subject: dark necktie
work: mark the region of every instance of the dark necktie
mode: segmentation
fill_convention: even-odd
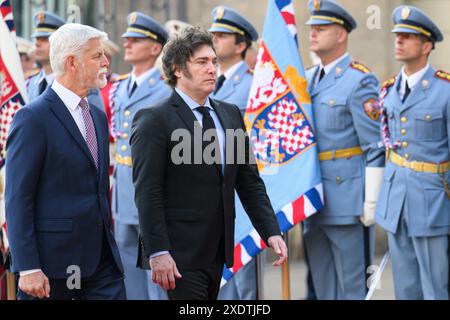
[[[214,94],[215,94],[219,91],[226,79],[224,75],[221,75],[217,80],[215,89]]]
[[[135,81],[130,92],[129,97],[131,97],[137,88],[137,82]]]
[[[405,102],[411,91],[411,90],[408,84],[408,82],[406,79],[406,84],[404,96],[402,102],[403,103]]]
[[[89,106],[88,102],[84,99],[82,99],[79,104],[82,110],[82,115],[86,133],[85,138],[87,144],[95,163],[96,168],[98,169],[98,149],[96,133],[92,117],[89,110]]]
[[[39,84],[39,95],[40,95],[44,92],[47,87],[47,82],[45,77]]]
[[[203,149],[210,144],[214,144],[215,148],[211,154],[212,158],[215,159],[216,157],[215,150],[220,150],[219,147],[220,149],[216,127],[213,118],[211,117],[210,110],[208,107],[201,106],[194,109],[201,113],[203,117],[202,122],[202,127],[203,135],[206,131],[210,130],[214,130],[214,137],[211,142],[207,141],[203,141]]]
[[[325,77],[325,72],[323,67],[320,72],[318,83],[319,82],[323,79],[324,75]]]

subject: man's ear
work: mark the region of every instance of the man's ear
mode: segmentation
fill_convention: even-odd
[[[431,41],[427,41],[426,43],[425,41],[422,49],[423,54],[425,55],[429,55],[433,49],[434,47],[433,43]]]
[[[181,70],[175,66],[173,66],[173,71],[176,77],[179,78],[181,77]]]
[[[347,41],[348,37],[348,33],[346,29],[342,27],[339,26],[339,28],[337,32],[338,38],[338,43],[343,43]]]
[[[152,55],[157,56],[159,56],[161,54],[162,50],[163,47],[161,43],[155,43],[152,47],[151,51]]]
[[[241,55],[243,51],[247,48],[247,45],[245,41],[243,41],[236,45],[238,46],[236,50],[236,53],[240,55]]]
[[[69,71],[74,72],[76,68],[77,64],[77,61],[75,57],[76,56],[70,55],[66,58],[65,66],[66,64],[66,71]]]

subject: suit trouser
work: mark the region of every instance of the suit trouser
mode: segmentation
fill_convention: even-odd
[[[50,285],[50,300],[127,300],[123,275],[117,267],[116,263],[112,254],[105,233],[104,235],[101,256],[99,261],[99,265],[93,275],[87,278],[82,278],[80,282],[81,288],[70,290],[67,283],[72,284],[75,282],[64,279],[49,279]],[[40,300],[27,295],[18,289],[18,300]]]
[[[310,268],[314,287],[317,299],[322,300],[340,300],[344,299],[359,300],[364,299],[367,291],[366,282],[366,256],[364,240],[364,228],[361,224],[347,225],[322,225],[305,223],[304,236],[305,245],[307,249]]]
[[[137,225],[133,225],[123,224],[116,220],[115,227],[115,237],[119,250],[124,268],[125,276],[125,284],[128,300],[167,300],[167,295],[165,291],[157,285],[152,282],[151,275],[151,271],[144,270],[137,268],[138,244],[139,231]]]
[[[202,269],[191,270],[179,269],[182,276],[182,279],[176,279],[176,289],[168,291],[168,296],[170,300],[216,300],[219,293],[220,285],[225,262],[223,241],[220,245],[215,258],[209,265]]]
[[[388,239],[389,249],[392,260],[395,295],[397,299],[404,300],[417,300],[421,299],[432,300],[436,299],[441,300],[448,300],[449,296],[448,291],[449,272],[448,243],[448,235],[429,237],[412,237],[408,236],[408,227],[406,214],[402,213],[396,234],[388,233]]]

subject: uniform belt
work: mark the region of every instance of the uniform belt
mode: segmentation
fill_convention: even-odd
[[[130,167],[132,167],[132,158],[128,156],[124,157],[119,154],[116,153],[115,158],[116,163]]]
[[[423,162],[413,161],[409,161],[404,158],[396,153],[391,151],[389,157],[390,161],[398,166],[408,168],[417,172],[437,173],[441,174],[445,173],[450,170],[450,162],[443,162],[439,164]]]
[[[351,148],[328,151],[319,153],[319,160],[321,161],[325,161],[337,159],[348,158],[355,156],[362,155],[363,151],[360,146],[359,146]]]

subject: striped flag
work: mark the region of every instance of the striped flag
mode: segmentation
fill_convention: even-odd
[[[15,114],[25,103],[27,98],[23,71],[21,66],[20,59],[16,44],[16,37],[12,9],[9,0],[0,0],[0,94],[0,169],[3,168],[5,161],[5,152],[7,136],[12,119]],[[2,229],[3,239],[0,239],[1,244],[4,250],[8,250],[8,244],[6,236],[6,226],[4,218],[3,183],[3,178],[1,175],[0,188],[0,228]]]
[[[282,232],[286,232],[300,222],[319,211],[323,206],[323,194],[318,157],[316,137],[313,123],[311,101],[307,88],[307,82],[303,65],[299,52],[294,8],[291,0],[268,0],[268,7],[264,29],[260,44],[255,72],[245,116],[245,121],[262,179],[263,179]],[[237,199],[236,207],[234,266],[229,269],[225,267],[222,278],[222,287],[237,272],[267,246],[253,227],[240,202]]]

